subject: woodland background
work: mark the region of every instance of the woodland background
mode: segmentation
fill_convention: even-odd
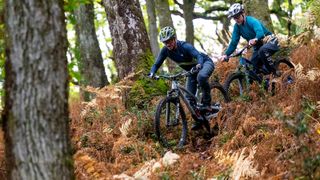
[[[0,0],[0,68],[2,124],[0,154],[0,174],[3,179],[73,179],[112,179],[120,176],[124,179],[147,177],[151,179],[268,179],[320,179],[320,102],[319,83],[320,53],[319,48],[320,0],[245,0],[241,1],[199,0],[149,0],[145,1],[131,0],[100,0],[50,0],[43,2],[32,0]],[[178,39],[185,40],[211,56],[221,53],[228,44],[233,22],[227,19],[226,12],[230,5],[236,2],[243,3],[247,14],[261,19],[266,26],[281,38],[282,54],[290,57],[295,64],[295,82],[274,96],[254,90],[249,94],[249,98],[223,104],[224,109],[212,123],[217,123],[219,127],[218,135],[209,140],[202,137],[201,133],[191,132],[188,145],[183,150],[174,150],[180,157],[173,166],[163,166],[155,170],[151,168],[155,161],[159,161],[168,150],[164,148],[157,142],[153,133],[152,122],[156,105],[160,97],[165,94],[169,86],[166,82],[149,80],[146,76],[162,45],[158,40],[159,28],[169,25],[177,29]],[[236,67],[236,60],[230,60],[229,64],[217,62],[214,77],[219,77],[220,83]],[[175,72],[177,68],[169,60],[161,71]]]

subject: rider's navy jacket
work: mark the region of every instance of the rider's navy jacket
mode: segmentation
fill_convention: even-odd
[[[248,41],[251,39],[257,38],[259,40],[263,39],[265,36],[273,34],[259,21],[259,20],[251,16],[246,16],[246,20],[245,20],[244,24],[238,25],[237,22],[234,26],[234,27],[232,35],[232,39],[227,50],[226,50],[225,54],[229,56],[229,55],[233,53],[237,46],[241,36]]]
[[[177,48],[174,50],[170,50],[165,46],[162,48],[156,60],[154,65],[152,67],[150,73],[156,74],[155,73],[160,67],[163,63],[166,58],[168,57],[175,62],[182,68],[186,70],[189,70],[196,65],[199,64],[203,65],[204,61],[211,60],[207,55],[203,53],[199,53],[192,45],[186,42],[177,40]]]

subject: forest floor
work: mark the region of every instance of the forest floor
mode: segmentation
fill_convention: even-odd
[[[204,138],[200,132],[189,131],[187,145],[182,149],[172,149],[173,164],[167,166],[163,157],[169,150],[161,146],[154,136],[153,121],[155,109],[160,97],[155,97],[143,110],[135,108],[125,109],[122,100],[123,89],[130,87],[131,83],[129,80],[97,90],[92,88],[87,90],[96,94],[96,98],[90,102],[86,103],[76,99],[70,99],[70,135],[74,150],[74,160],[76,179],[188,179],[292,179],[296,178],[305,179],[320,179],[320,61],[320,42],[316,41],[300,46],[293,50],[290,56],[292,61],[295,65],[295,82],[285,87],[279,87],[276,95],[272,96],[266,92],[262,92],[258,89],[251,91],[246,99],[241,99],[222,105],[223,108],[218,117],[211,121],[212,125],[217,122],[219,129],[219,134],[210,139]],[[236,67],[236,60],[231,60],[227,63],[217,63],[215,72],[220,78],[221,83],[225,78]],[[4,172],[4,148],[2,135],[0,133],[0,177]],[[192,121],[190,117],[188,122]]]

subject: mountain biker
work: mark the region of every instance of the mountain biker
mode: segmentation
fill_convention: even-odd
[[[177,40],[175,31],[172,27],[168,26],[161,29],[159,34],[160,40],[165,46],[161,50],[156,60],[149,73],[149,77],[153,77],[156,72],[160,67],[163,63],[166,58],[168,57],[176,63],[183,69],[187,71],[191,70],[194,67],[199,70],[199,72],[188,77],[186,87],[191,93],[195,94],[197,89],[198,82],[202,90],[202,108],[212,112],[211,106],[211,102],[210,87],[208,80],[214,70],[214,63],[206,54],[198,52],[192,45],[188,43],[183,41]],[[195,122],[192,127],[193,131],[201,127],[201,124]],[[189,103],[193,106],[196,106],[196,102],[193,102],[190,97],[186,97],[189,99]]]
[[[236,3],[229,8],[228,13],[228,18],[233,18],[236,23],[233,28],[232,39],[224,55],[221,56],[220,59],[221,60],[227,61],[228,56],[232,54],[236,48],[239,42],[240,36],[241,36],[248,41],[249,45],[254,47],[254,51],[251,58],[251,61],[254,67],[255,72],[263,63],[269,72],[273,73],[274,76],[280,76],[279,72],[277,72],[274,66],[273,62],[271,58],[272,55],[279,50],[278,40],[275,35],[270,32],[259,20],[251,16],[246,16],[242,4]]]

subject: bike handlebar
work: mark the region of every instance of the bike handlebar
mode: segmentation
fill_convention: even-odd
[[[162,78],[170,80],[175,80],[180,78],[183,77],[189,76],[199,72],[200,70],[201,69],[197,69],[193,67],[190,71],[183,71],[176,74],[170,75],[160,75],[154,76],[154,79],[158,80],[158,79]]]
[[[228,59],[232,57],[237,57],[242,55],[245,50],[250,48],[252,47],[248,44],[244,46],[241,50],[236,53],[229,56],[226,58]]]

